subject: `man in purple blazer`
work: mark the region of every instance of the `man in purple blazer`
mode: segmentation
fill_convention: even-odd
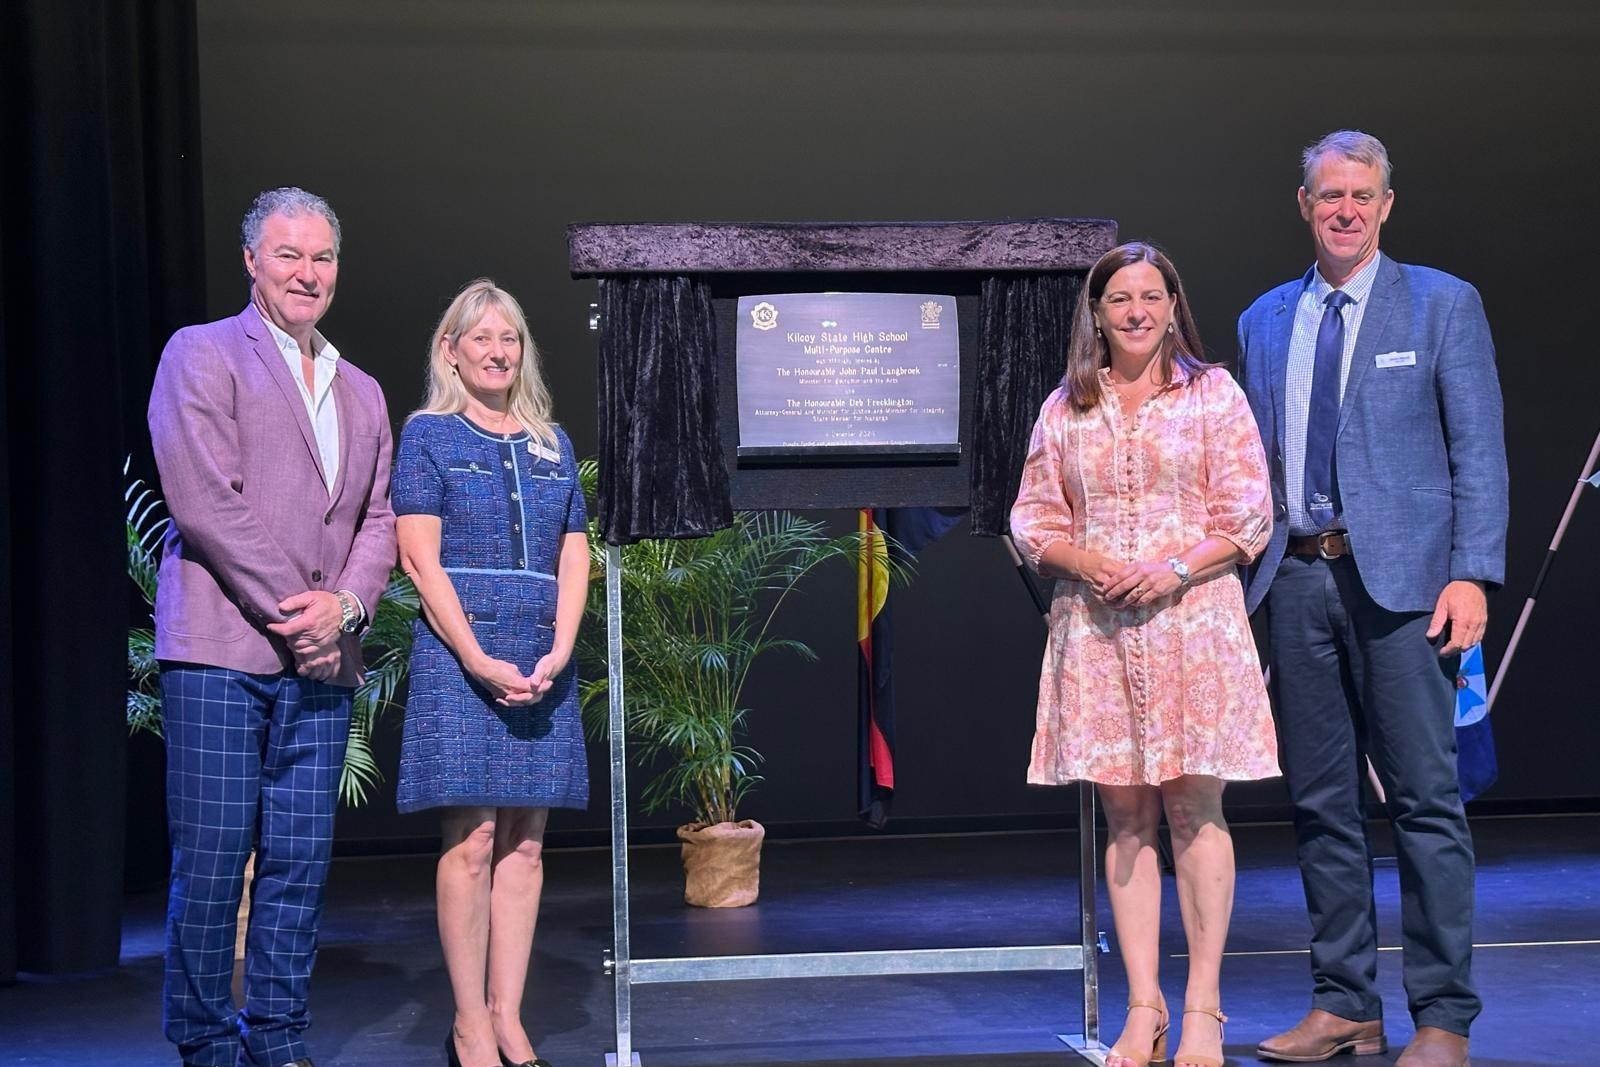
[[[389,494],[391,435],[385,400],[375,380],[347,363],[316,329],[335,293],[340,235],[338,220],[324,200],[295,187],[259,195],[242,223],[243,263],[252,281],[250,305],[235,317],[179,330],[165,346],[147,414],[164,494],[173,520],[166,536],[155,615],[167,755],[168,815],[173,852],[165,975],[165,1030],[187,1064],[206,1067],[306,1065],[307,998],[353,692],[361,677],[359,633],[382,594],[396,554]],[[243,1008],[236,1008],[231,992],[236,916],[251,845],[256,849],[255,882],[246,949]]]

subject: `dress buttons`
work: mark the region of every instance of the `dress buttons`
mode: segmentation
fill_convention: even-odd
[[[479,465],[475,462],[469,463],[469,468],[471,471],[475,471],[479,470]]]
[[[469,612],[466,616],[467,622],[471,623],[475,622],[475,615]]]
[[[322,579],[322,572],[319,570],[313,570],[311,573],[311,580],[314,582],[320,582]]]
[[[511,495],[511,499],[514,501],[520,501],[520,493],[514,491]]]
[[[502,465],[509,470],[513,465],[510,460],[504,460]]]
[[[520,524],[513,524],[513,532],[520,532]]]
[[[519,559],[516,561],[519,568],[525,566],[525,562],[523,559]]]

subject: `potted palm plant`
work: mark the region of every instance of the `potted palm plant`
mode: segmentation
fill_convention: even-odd
[[[753,903],[759,894],[759,857],[764,828],[738,815],[739,802],[762,779],[757,772],[762,756],[745,742],[748,709],[743,702],[744,685],[757,658],[778,650],[815,661],[815,653],[804,643],[773,632],[774,617],[805,576],[831,560],[855,560],[864,543],[857,532],[831,538],[822,523],[787,512],[736,512],[732,526],[705,537],[680,540],[645,540],[623,548],[622,618],[627,728],[648,776],[641,796],[647,814],[675,804],[693,815],[678,831],[685,870],[685,902],[696,906],[729,907]],[[580,697],[591,735],[605,735],[608,708],[605,597],[591,594],[578,644],[584,668]],[[607,559],[595,519],[590,519],[591,581],[603,589]],[[591,459],[579,465],[586,493],[592,494],[598,471]],[[898,573],[902,566],[887,552],[886,563]],[[884,553],[883,541],[876,539],[868,550]]]

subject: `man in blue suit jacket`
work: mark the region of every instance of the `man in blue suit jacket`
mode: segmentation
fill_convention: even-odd
[[[1508,502],[1501,399],[1489,330],[1480,298],[1471,285],[1439,271],[1396,263],[1378,252],[1379,232],[1393,205],[1388,155],[1376,137],[1339,130],[1306,150],[1299,205],[1313,238],[1317,263],[1305,276],[1265,293],[1239,319],[1239,371],[1270,460],[1277,525],[1268,548],[1246,575],[1247,607],[1264,606],[1282,762],[1295,812],[1298,854],[1312,926],[1313,1009],[1298,1025],[1258,1046],[1261,1057],[1301,1063],[1386,1050],[1376,978],[1376,918],[1362,804],[1363,757],[1370,755],[1384,787],[1399,861],[1405,986],[1417,1030],[1398,1067],[1464,1067],[1470,1024],[1481,1008],[1470,975],[1474,861],[1456,778],[1453,680],[1459,652],[1481,640],[1487,616],[1486,591],[1502,582]]]

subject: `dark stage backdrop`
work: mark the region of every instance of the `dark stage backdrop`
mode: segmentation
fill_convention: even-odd
[[[1160,242],[1183,271],[1213,356],[1231,357],[1235,317],[1257,293],[1308,268],[1309,240],[1294,205],[1300,147],[1331,128],[1359,125],[1385,138],[1394,155],[1397,201],[1383,245],[1395,257],[1456,272],[1481,288],[1500,348],[1514,491],[1509,588],[1494,598],[1489,650],[1496,659],[1600,419],[1591,307],[1600,276],[1592,254],[1600,113],[1592,62],[1600,50],[1600,10],[1586,1],[1517,6],[1473,0],[1345,4],[1336,19],[1265,0],[1136,8],[1105,2],[741,2],[530,4],[483,0],[395,5],[333,0],[283,13],[241,0],[210,0],[198,10],[210,314],[233,314],[246,296],[232,245],[238,217],[258,188],[294,181],[329,196],[346,225],[340,292],[325,329],[348,357],[380,377],[398,417],[418,398],[428,331],[456,288],[489,273],[525,301],[564,420],[581,453],[593,451],[596,337],[584,328],[595,285],[568,279],[562,228],[568,221],[974,219],[1070,214],[1118,219],[1123,236]],[[899,742],[897,820],[1066,813],[1072,795],[1023,785],[1043,630],[999,547],[959,530],[928,550],[898,617]],[[1600,739],[1589,674],[1600,498],[1583,503],[1495,717],[1503,774],[1489,801],[1564,804],[1600,793],[1593,763]],[[767,782],[749,799],[748,814],[770,822],[844,823],[854,818],[854,578],[841,573],[813,581],[784,624],[823,653],[818,666],[774,659],[751,682],[755,745],[767,755]],[[398,819],[387,798],[341,821],[345,839],[433,834],[431,818]],[[555,830],[604,826],[605,773],[597,747],[592,810],[557,816]],[[1270,783],[1229,790],[1241,810],[1282,804],[1280,787]]]
[[[128,590],[120,522],[124,456],[148,456],[143,411],[157,352],[170,330],[202,313],[204,274],[200,197],[195,27],[192,2],[129,4],[112,0],[14,0],[0,8],[0,375],[4,420],[0,433],[0,810],[0,982],[20,971],[61,972],[112,966],[119,956],[125,839],[159,866],[161,846],[160,761],[148,759],[150,744],[129,747],[123,722]],[[127,803],[125,781],[142,797],[156,796],[154,808]]]

